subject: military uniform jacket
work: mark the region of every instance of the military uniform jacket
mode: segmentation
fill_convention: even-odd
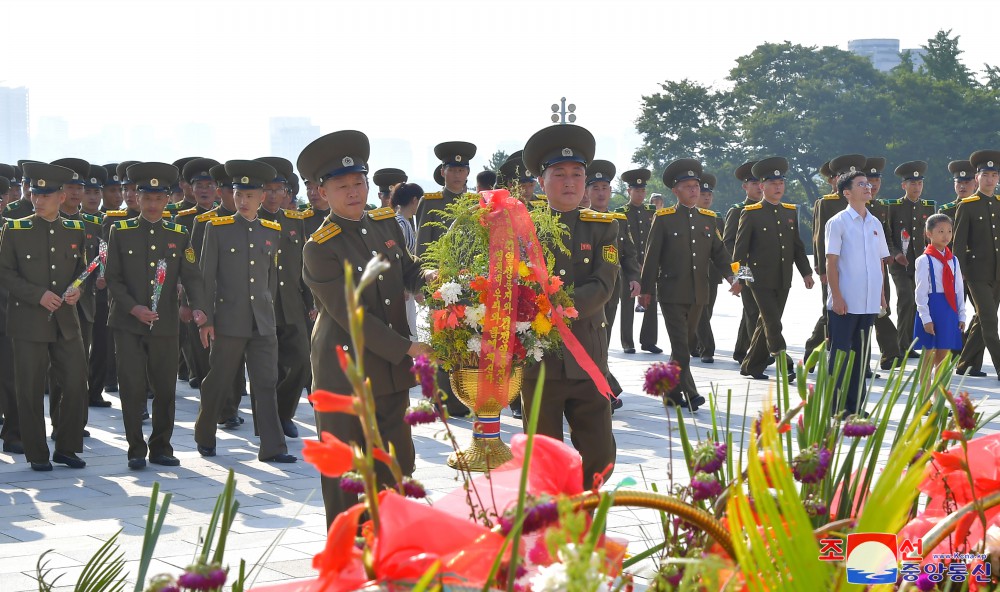
[[[131,218],[135,218],[141,215],[140,211],[129,208],[128,209],[110,210],[104,213],[102,224],[103,230],[103,235],[106,240],[110,233],[110,228],[117,222],[126,220]]]
[[[783,203],[773,204],[765,200],[744,207],[740,218],[733,259],[750,268],[754,278],[753,286],[772,289],[786,289],[791,287],[793,262],[802,276],[811,275],[812,271],[799,233],[797,209],[795,205]]]
[[[914,275],[916,258],[922,254],[926,247],[927,243],[924,229],[927,218],[935,213],[936,205],[933,200],[918,200],[914,202],[905,197],[899,199],[889,200],[879,200],[888,208],[884,225],[891,259],[902,252],[907,259],[907,265],[903,266],[894,260],[889,263],[889,272],[893,274],[906,274],[910,276]],[[907,250],[903,250],[902,231],[907,232],[910,238]]]
[[[260,335],[276,335],[273,296],[277,288],[277,253],[280,242],[280,225],[258,218],[250,220],[238,215],[213,218],[206,228],[200,261],[205,291],[205,306],[203,310],[208,318],[207,325],[214,326],[216,334],[239,338],[251,338],[255,328]]]
[[[825,227],[827,221],[835,215],[846,208],[848,204],[846,199],[841,197],[837,194],[828,194],[819,199],[814,203],[813,216],[813,235],[814,263],[816,272],[821,275],[826,275]]]
[[[82,222],[84,226],[85,237],[84,258],[86,265],[99,255],[100,243],[103,238],[103,217],[79,212],[75,214],[66,214],[60,213],[61,217],[70,220],[76,220]],[[88,322],[93,323],[96,313],[96,281],[98,274],[95,270],[80,287],[81,297],[78,304],[80,311]]]
[[[427,224],[431,222],[441,223],[444,221],[440,213],[460,195],[443,188],[442,192],[425,194],[419,202],[416,214],[417,228],[416,254],[420,257],[428,244],[437,240],[448,229],[438,224]]]
[[[341,218],[331,213],[322,226],[306,243],[303,254],[303,275],[305,282],[314,295],[318,314],[312,335],[314,387],[343,393],[351,391],[351,386],[341,369],[335,349],[352,349],[345,297],[345,264],[353,269],[353,281],[357,284],[368,261],[380,253],[391,265],[359,297],[365,312],[363,328],[365,347],[363,357],[366,374],[370,378],[372,391],[376,397],[408,390],[415,383],[410,370],[413,361],[406,355],[411,345],[403,290],[415,291],[420,281],[419,261],[412,258],[405,247],[403,234],[390,207],[378,210],[368,211],[357,221]]]
[[[742,211],[745,206],[758,203],[748,198],[741,203],[737,203],[730,207],[725,216],[724,227],[722,233],[724,245],[728,254],[732,257],[735,247],[737,232]]]
[[[38,303],[45,292],[50,291],[61,296],[86,267],[83,250],[85,237],[83,223],[59,218],[50,222],[34,214],[21,220],[8,220],[0,245],[0,283],[9,291],[7,315],[7,334],[16,339],[39,342],[55,342],[61,334],[64,339],[80,336],[81,330],[76,306],[61,305],[49,320],[49,312]]]
[[[613,215],[618,225],[618,236],[617,245],[620,262],[623,295],[629,294],[628,284],[633,281],[639,282],[641,270],[638,258],[638,252],[636,247],[632,240],[626,215],[615,211]]]
[[[308,208],[302,212],[303,216],[303,228],[307,238],[317,231],[324,224],[325,220],[330,214],[330,210],[315,210],[311,208]]]
[[[193,308],[205,310],[204,295],[201,273],[197,265],[195,252],[188,247],[188,229],[166,220],[151,222],[141,217],[117,222],[112,226],[109,243],[106,279],[112,300],[108,323],[109,327],[141,335],[178,336],[178,295],[176,287],[181,282]],[[166,260],[166,275],[157,306],[158,319],[151,328],[129,313],[138,304],[152,309],[152,298],[154,290],[157,264],[160,259]]]
[[[278,223],[281,227],[278,255],[278,285],[275,297],[275,312],[277,325],[298,325],[304,328],[307,323],[307,312],[313,308],[313,296],[304,283],[302,272],[302,252],[305,242],[308,238],[304,233],[303,227],[304,215],[298,211],[280,209],[275,214],[262,208],[258,211],[261,217]]]
[[[187,227],[189,231],[190,241],[190,245],[196,254],[200,254],[204,242],[205,228],[211,219],[218,217],[234,216],[237,212],[231,211],[221,204],[211,210],[199,214],[191,220],[192,224]]]
[[[653,206],[647,205],[635,206],[629,203],[615,210],[615,213],[624,213],[628,221],[628,228],[637,252],[637,258],[640,266],[643,264],[649,233],[656,210]]]
[[[29,200],[19,199],[20,200],[10,202],[4,209],[1,215],[8,220],[12,220],[26,217],[32,215],[34,212],[33,206]]]
[[[961,200],[957,199],[953,201],[943,205],[938,209],[938,213],[942,213],[950,217],[954,221],[956,210]]]
[[[1000,277],[1000,229],[996,228],[1000,221],[1000,196],[988,196],[978,193],[961,201],[956,213],[953,246],[953,251],[961,266],[963,276],[968,281],[997,281]]]
[[[724,276],[713,266],[709,266],[709,278],[711,284],[721,284],[724,278]],[[716,225],[719,235],[723,237],[723,244],[725,248],[724,233],[724,219],[720,216],[718,212],[715,212],[716,216]],[[727,248],[726,251],[727,255],[732,255]]]
[[[680,206],[657,210],[651,230],[641,277],[642,294],[658,294],[663,302],[678,304],[707,304],[708,298],[709,265],[714,265],[725,278],[732,275],[730,268],[731,258],[726,252],[716,225],[716,214],[710,210]]]
[[[173,218],[173,222],[182,225],[190,231],[195,222],[197,217],[211,210],[198,205],[194,207],[178,211]]]
[[[8,292],[6,288],[0,283],[0,337],[6,336],[6,322],[7,314]],[[6,223],[6,220],[0,212],[0,243],[2,243],[2,237]]]
[[[553,273],[559,276],[566,287],[572,287],[573,304],[579,316],[571,324],[571,331],[602,373],[607,373],[607,351],[608,345],[604,306],[613,297],[616,278],[619,272],[620,255],[617,246],[619,231],[617,222],[612,214],[583,209],[559,213],[560,220],[570,230],[565,239],[565,245],[570,251],[569,255],[549,245],[555,259]],[[561,356],[547,355],[542,359],[546,369],[546,379],[590,380],[589,376],[563,345]],[[526,368],[525,375],[533,377],[538,375],[540,364],[532,364]]]

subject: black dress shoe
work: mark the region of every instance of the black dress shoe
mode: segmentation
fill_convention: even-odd
[[[908,355],[909,360],[910,359],[919,359],[921,356],[921,352],[917,351],[910,351]]]
[[[7,442],[5,441],[2,448],[4,453],[19,454],[24,454],[24,450],[22,442]]]
[[[663,350],[655,345],[651,345],[647,346],[642,344],[641,349],[644,351],[656,354],[659,354],[663,352]]]
[[[299,438],[299,433],[298,428],[292,420],[286,420],[281,422],[284,435],[288,438]]]
[[[746,356],[746,354],[734,354],[733,357],[734,361],[738,363],[742,363],[744,360]]]
[[[865,373],[865,377],[866,379],[870,379],[874,378],[874,374],[870,368],[867,368]]]
[[[154,393],[151,391],[147,391],[147,398],[148,400],[152,400],[154,397]]]
[[[150,420],[150,415],[148,411],[149,410],[144,410],[142,417],[141,416],[142,421],[146,421]]]
[[[118,384],[114,383],[106,385],[104,391],[108,393],[115,393],[119,391],[119,389]]]
[[[177,458],[171,455],[163,454],[157,455],[152,455],[148,458],[150,463],[159,465],[164,466],[179,466],[181,462]]]
[[[191,388],[196,389],[200,388],[201,383],[201,379],[194,377],[189,380],[188,383]]]
[[[631,347],[627,348],[623,348],[623,353],[628,354],[633,354],[637,353],[634,347]]]
[[[137,470],[145,468],[147,464],[146,459],[142,458],[133,458],[128,460],[128,465],[129,469],[133,470]]]
[[[182,381],[186,382],[189,380],[189,376],[187,371],[179,371],[178,374],[178,381]]]
[[[102,399],[98,399],[94,400],[89,400],[89,407],[102,408],[107,408],[112,406],[112,402]]]
[[[746,372],[741,370],[740,374],[757,380],[765,380],[769,378],[769,375],[762,373],[754,373]]]
[[[511,408],[512,417],[519,420],[523,419],[523,412],[521,408],[520,407],[516,408]]]
[[[91,436],[89,430],[84,429],[83,432],[83,437],[88,438]]]
[[[894,366],[899,365],[902,360],[896,356],[895,358],[887,359],[880,362],[880,369],[887,371],[891,370]]]
[[[684,400],[679,400],[672,397],[668,395],[665,400],[665,404],[668,408],[677,407],[688,409],[688,402]]]
[[[712,356],[704,356],[700,358],[703,363],[710,363],[708,364],[714,363],[714,357]]]
[[[46,461],[47,462],[31,462],[30,465],[32,470],[45,472],[46,471],[52,471],[53,467],[50,462]]]
[[[86,462],[78,457],[75,453],[63,453],[57,451],[53,453],[52,461],[56,463],[63,464],[75,469],[81,469],[86,466]]]
[[[688,405],[689,409],[693,412],[698,410],[698,408],[706,403],[706,399],[701,395],[697,395],[689,400]]]
[[[988,373],[975,369],[969,368],[963,371],[956,369],[956,374],[971,377],[986,377]]]
[[[229,430],[234,430],[239,428],[242,423],[241,418],[235,416],[222,421],[222,428]]]
[[[642,305],[637,305],[635,308],[635,312],[639,312],[643,313],[646,311],[645,307],[641,306]]]
[[[213,446],[211,448],[198,445],[197,450],[201,456],[206,457],[212,457],[216,456],[216,450]]]
[[[295,456],[288,454],[278,454],[266,459],[262,459],[263,462],[286,463],[293,463],[297,462],[297,458]]]
[[[775,359],[773,356],[769,356],[767,360],[767,365],[770,366],[770,365],[775,363]]]

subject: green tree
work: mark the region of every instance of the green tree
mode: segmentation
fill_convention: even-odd
[[[496,172],[509,156],[504,150],[496,150],[492,155],[489,160],[484,166],[484,170]]]
[[[933,38],[929,39],[926,45],[920,46],[927,52],[923,57],[923,65],[921,69],[934,79],[941,81],[953,81],[967,85],[975,84],[975,79],[972,72],[966,65],[962,63],[959,56],[964,52],[958,48],[959,36],[950,37],[951,30],[945,31],[939,30]]]

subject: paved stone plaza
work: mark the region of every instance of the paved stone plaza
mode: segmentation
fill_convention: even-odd
[[[198,404],[198,393],[179,382],[174,448],[183,465],[173,469],[151,465],[139,472],[127,469],[119,400],[112,394],[113,408],[91,409],[89,427],[92,437],[85,441],[86,469],[73,470],[57,464],[51,473],[32,472],[23,458],[0,453],[0,592],[37,590],[33,572],[39,555],[50,548],[49,567],[64,575],[59,583],[64,590],[75,582],[87,560],[109,536],[122,529],[120,544],[129,562],[125,568],[135,573],[151,487],[158,480],[162,491],[174,494],[150,573],[180,572],[190,561],[230,467],[236,470],[240,510],[227,544],[227,561],[234,569],[242,558],[252,567],[279,535],[282,541],[256,574],[256,585],[311,577],[311,557],[323,547],[325,525],[318,473],[304,461],[291,466],[257,462],[257,445],[249,419],[249,399],[244,399],[241,412],[249,420],[239,431],[219,431],[218,457],[202,459],[196,451],[192,432]],[[661,321],[659,344],[667,353],[623,355],[616,330],[612,343],[611,367],[625,390],[624,407],[613,416],[619,461],[611,482],[627,476],[666,488],[669,451],[673,450],[675,480],[687,481],[676,437],[672,449],[660,400],[641,394],[642,374],[649,363],[666,359],[670,347]],[[733,426],[743,426],[744,402],[749,416],[755,415],[774,382],[746,380],[731,357],[741,308],[737,298],[721,292],[713,324],[718,345],[715,364],[693,363],[694,376],[703,395],[715,387],[723,398],[732,391]],[[414,430],[418,460],[415,475],[436,497],[456,487],[455,473],[444,464],[451,447],[437,436],[440,424]],[[820,311],[818,288],[807,292],[797,280],[785,314],[785,335],[794,358],[801,358],[802,346]],[[608,524],[611,531],[634,542],[633,551],[645,549],[644,539],[656,539],[655,514],[616,508]],[[987,366],[988,378],[969,378],[965,384],[975,400],[990,397],[983,407],[990,414],[998,408],[998,383],[993,366]],[[303,438],[315,437],[311,407],[303,400],[296,420]],[[454,429],[463,442],[472,437],[470,420],[453,420]],[[520,422],[503,416],[504,439],[520,431]],[[694,416],[699,427],[711,426],[707,406]],[[302,440],[289,440],[289,452],[301,458]],[[872,397],[878,399],[884,380],[876,380]],[[991,423],[983,433],[996,433],[1000,425]],[[636,315],[636,336],[642,315]]]

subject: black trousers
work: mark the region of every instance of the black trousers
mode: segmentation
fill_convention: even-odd
[[[850,414],[857,413],[864,402],[862,396],[865,390],[865,371],[868,367],[870,356],[869,337],[875,314],[847,314],[841,315],[829,311],[830,350],[828,368],[832,375],[838,352],[843,352],[845,357],[841,367],[841,371],[836,378],[839,395],[834,401],[838,402],[843,400],[843,408]],[[847,388],[843,384],[849,366],[851,370]],[[853,352],[855,356],[853,365],[848,364],[847,357]]]
[[[657,302],[655,295],[643,314],[643,318],[640,330],[640,346],[656,346],[658,337]],[[621,344],[624,349],[635,349],[633,337],[634,311],[637,298],[621,297]]]
[[[690,399],[699,395],[690,368],[690,345],[696,337],[696,332],[702,309],[702,305],[694,304],[682,304],[659,302],[663,311],[665,324],[671,349],[670,357],[681,367],[681,374],[679,384],[671,394],[671,398],[676,402],[681,402],[685,393]]]
[[[748,282],[742,282],[743,286],[740,296],[742,302],[743,312],[741,319],[733,356],[737,361],[741,361],[747,355],[752,337],[756,327],[759,316],[759,308],[756,303],[751,292],[747,287]]]
[[[988,349],[995,366],[1000,364],[1000,337],[998,337],[998,316],[997,311],[1000,300],[1000,281],[981,281],[967,280],[965,286],[975,308],[976,316],[970,325],[967,339],[959,360],[958,367],[964,369],[974,366],[977,356],[981,365],[982,355],[980,343]]]
[[[146,458],[147,452],[152,456],[174,454],[170,442],[174,426],[177,373],[177,358],[178,336],[163,336],[139,335],[120,330],[114,330],[116,342],[121,348],[117,359],[119,366],[120,395],[123,421],[128,448],[127,459]],[[143,435],[142,416],[147,404],[147,382],[151,387],[153,394],[151,419],[152,431],[147,445]]]
[[[697,344],[701,357],[714,357],[716,345],[711,324],[715,304],[717,299],[719,284],[710,282],[709,287],[709,299],[702,311],[697,330]]]

